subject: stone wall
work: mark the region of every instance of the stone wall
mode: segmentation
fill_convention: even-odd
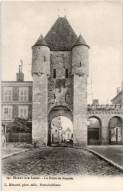
[[[87,142],[87,76],[82,76],[74,75],[74,100],[73,117],[73,133],[74,145],[81,146],[86,146]]]
[[[88,63],[89,65],[88,58],[88,47],[83,45],[79,45],[81,46],[77,46],[73,47],[72,52],[72,74],[74,78],[73,83],[73,89],[74,87],[73,94],[73,100],[74,98],[73,107],[73,133],[74,145],[81,146],[86,146],[87,144],[87,86],[88,68]]]
[[[101,135],[101,143],[102,145],[106,145],[109,144],[109,125],[110,119],[114,117],[121,118],[122,124],[122,143],[123,141],[123,112],[121,109],[120,111],[118,110],[110,111],[112,110],[101,110],[103,111],[98,110],[94,109],[96,110],[88,110],[87,114],[87,118],[98,118],[96,119],[100,120],[101,124],[101,129],[100,127]]]
[[[58,51],[60,52],[55,51],[54,53],[52,50],[50,57],[50,71],[51,73],[48,82],[48,109],[49,111],[55,106],[61,105],[69,107],[71,109],[73,109],[73,79],[71,76],[71,52],[63,51]],[[68,69],[68,78],[66,78],[65,74],[66,69]],[[53,74],[54,68],[56,71],[56,78],[54,78]]]
[[[48,77],[50,74],[50,51],[49,47],[45,46],[35,46],[33,47],[32,48],[32,65],[33,85],[33,92],[32,111],[32,137],[34,141],[37,141],[39,146],[45,146],[47,145],[47,141],[48,121],[47,117],[48,111]]]
[[[81,45],[79,46],[73,47],[72,52],[72,72],[73,76],[75,74],[81,76],[85,74],[88,75],[89,71],[89,51],[88,53],[89,48],[86,46]]]
[[[37,141],[39,146],[46,146],[47,144],[47,134],[48,124],[47,115],[48,111],[47,104],[48,95],[47,82],[47,77],[43,74],[39,76],[38,74],[33,74],[33,96],[32,113],[32,136],[33,140]]]
[[[32,48],[32,74],[35,73],[49,75],[50,73],[50,49],[46,46],[36,46]]]

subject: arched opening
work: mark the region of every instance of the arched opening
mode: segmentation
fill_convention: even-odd
[[[91,117],[88,119],[88,145],[100,145],[101,143],[101,120],[97,117],[93,117],[95,116]]]
[[[55,145],[54,144],[58,146],[58,145],[61,146],[67,144],[73,144],[73,125],[71,121],[71,120],[66,117],[62,116],[58,116],[54,118],[51,123],[51,141],[50,139],[51,145]]]
[[[73,142],[73,126],[72,122],[73,118],[72,119],[72,114],[71,110],[67,107],[63,106],[56,106],[49,112],[48,119],[48,126],[49,124],[48,133],[48,144],[49,146],[53,145],[62,146],[66,144],[72,144]]]
[[[109,122],[109,144],[113,145],[114,143],[114,145],[117,144],[122,144],[122,118],[117,116],[115,116],[111,118]]]

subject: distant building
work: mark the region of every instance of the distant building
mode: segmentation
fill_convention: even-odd
[[[93,99],[93,105],[98,105],[99,104],[99,100],[97,99]]]
[[[62,128],[61,121],[60,117],[57,117],[52,120],[51,129],[51,144],[58,143],[68,142],[66,141],[72,139],[72,132],[70,128],[67,128],[66,130]]]
[[[24,74],[23,74],[21,66],[19,66],[19,71],[16,75],[16,81],[2,81],[2,98],[1,96],[2,102],[2,128],[4,128],[8,127],[10,123],[14,121],[14,119],[19,117],[26,118],[30,119],[31,122],[32,116],[32,81],[24,81]]]
[[[51,129],[51,144],[54,143],[61,143],[62,139],[61,135],[62,137],[62,132],[61,121],[60,117],[57,117],[52,120]]]
[[[65,132],[65,134],[64,138],[66,141],[72,139],[72,132],[70,128],[67,128]]]
[[[115,97],[111,100],[112,104],[122,104],[123,106],[123,83],[122,81],[121,91],[119,86],[117,89],[117,93]]]

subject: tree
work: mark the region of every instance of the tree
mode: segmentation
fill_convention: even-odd
[[[31,132],[32,130],[32,121],[31,123],[28,119],[20,118],[15,118],[14,122],[10,124],[10,126],[8,130],[10,132],[17,132],[17,133],[21,132],[22,133],[27,132]]]

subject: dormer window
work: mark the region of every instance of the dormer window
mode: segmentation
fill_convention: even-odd
[[[65,69],[65,77],[68,78],[68,69]]]

